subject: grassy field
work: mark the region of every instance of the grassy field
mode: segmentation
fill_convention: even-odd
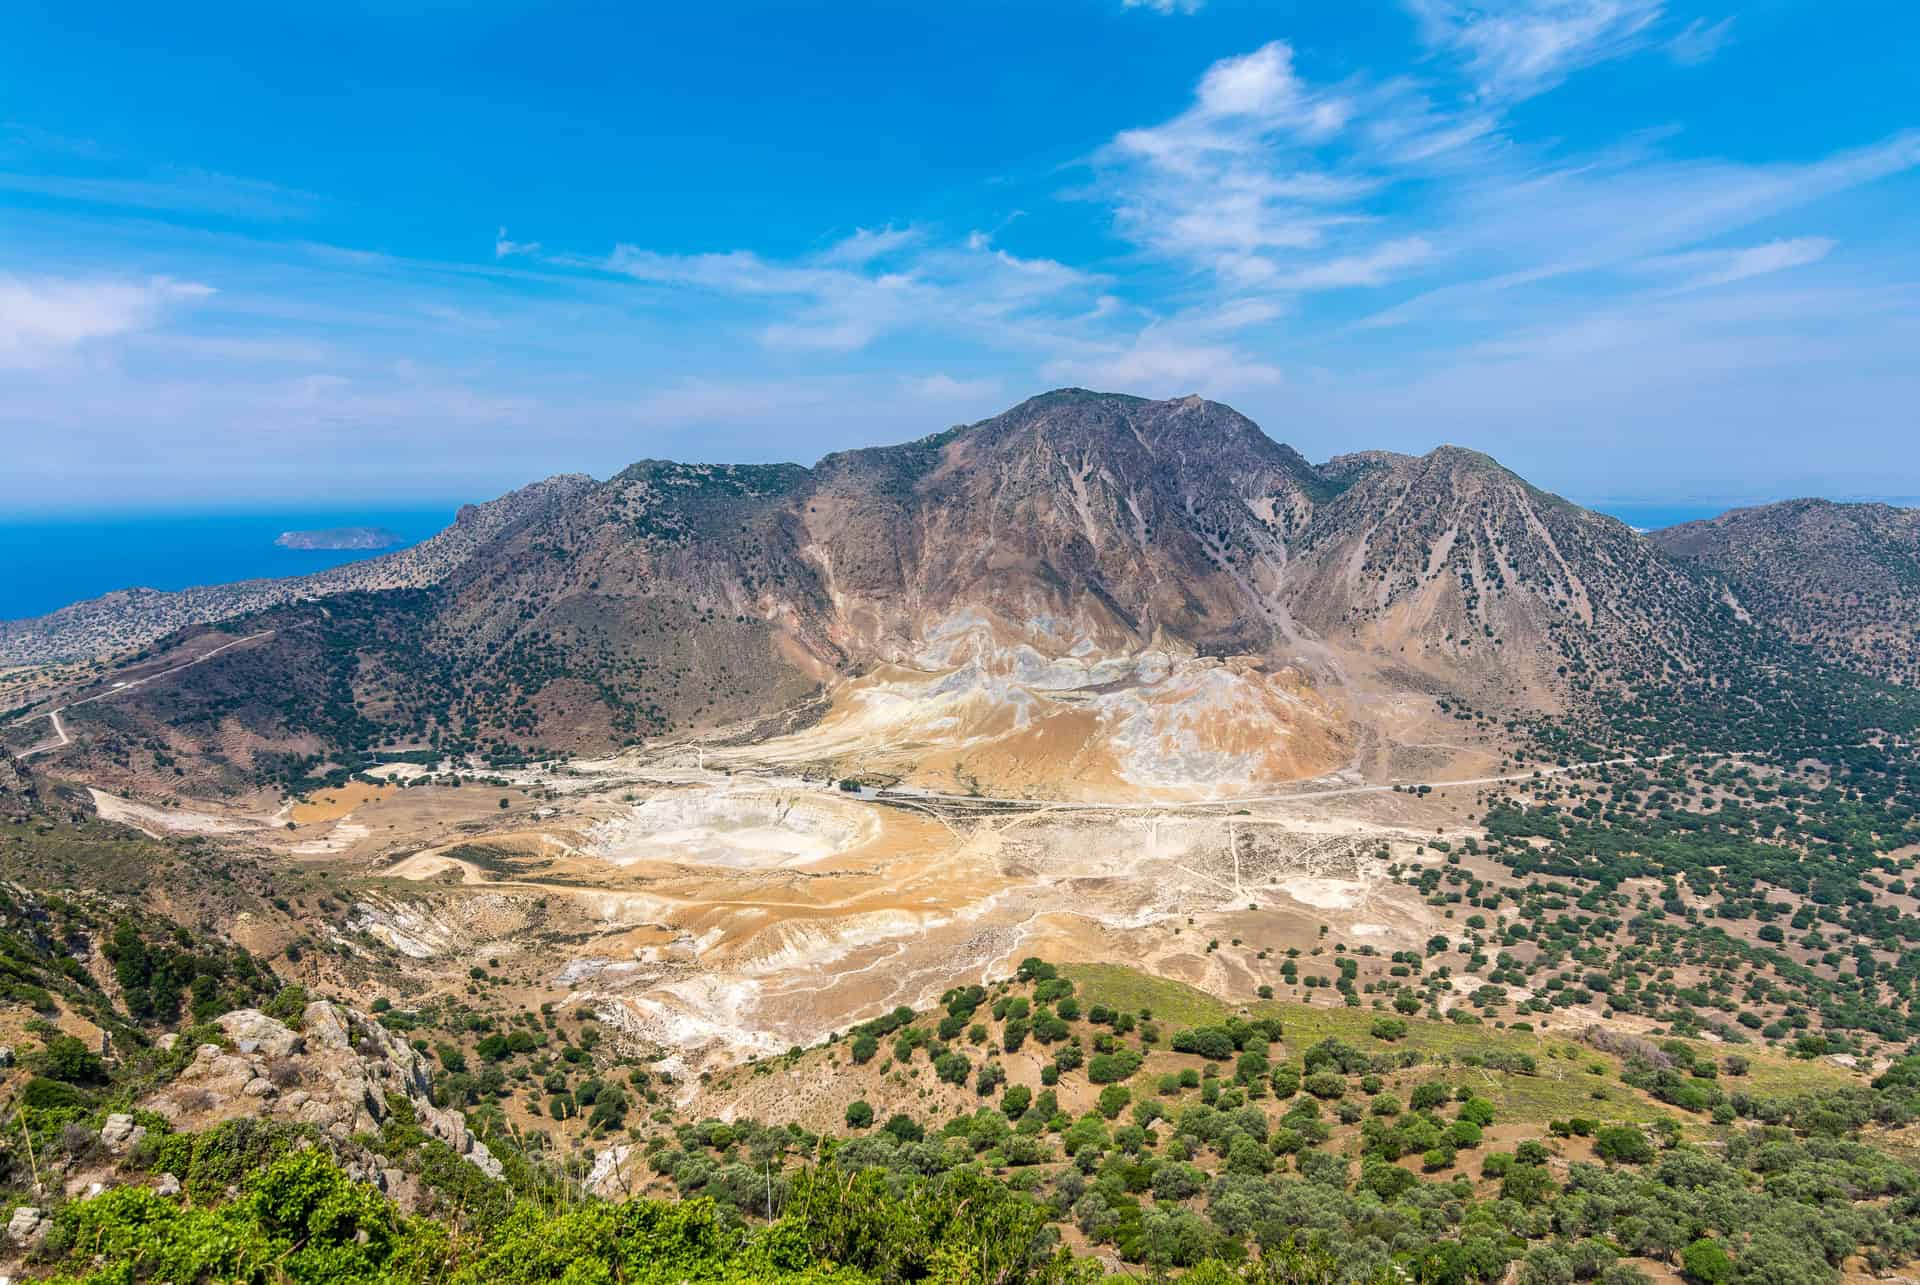
[[[1311,1045],[1333,1036],[1369,1053],[1408,1048],[1420,1052],[1431,1067],[1447,1069],[1493,1102],[1504,1120],[1538,1122],[1582,1116],[1603,1120],[1644,1121],[1676,1112],[1620,1082],[1621,1060],[1581,1044],[1573,1032],[1533,1032],[1412,1018],[1406,1037],[1389,1044],[1371,1036],[1370,1027],[1381,1014],[1374,1009],[1264,1001],[1235,1006],[1182,982],[1155,977],[1121,965],[1079,964],[1063,967],[1085,1001],[1133,1011],[1146,1008],[1168,1029],[1216,1023],[1231,1015],[1276,1016],[1283,1022],[1285,1056],[1296,1059]],[[1743,1080],[1723,1080],[1723,1086],[1774,1096],[1837,1087],[1856,1078],[1853,1072],[1827,1062],[1795,1060],[1760,1047],[1744,1046],[1737,1050],[1751,1060],[1751,1074]],[[1536,1075],[1514,1074],[1461,1065],[1465,1056],[1497,1052],[1529,1054],[1536,1062]]]

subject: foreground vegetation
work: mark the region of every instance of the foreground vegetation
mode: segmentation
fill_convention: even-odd
[[[1671,1264],[1692,1282],[1804,1282],[1831,1279],[1848,1260],[1879,1271],[1920,1253],[1920,1173],[1856,1140],[1862,1129],[1920,1115],[1920,1059],[1908,1059],[1860,1090],[1826,1097],[1750,1103],[1740,1126],[1708,1132],[1570,1122],[1563,1138],[1532,1140],[1479,1158],[1479,1176],[1424,1177],[1390,1159],[1409,1136],[1450,1118],[1444,1138],[1470,1144],[1464,1125],[1490,1116],[1483,1100],[1425,1094],[1363,1135],[1361,1165],[1315,1141],[1327,1134],[1316,1095],[1298,1096],[1278,1130],[1266,1130],[1263,1113],[1221,1101],[1254,1082],[1237,1072],[1211,1107],[1196,1103],[1164,1128],[1131,1131],[1091,1112],[1062,1129],[1072,1162],[1056,1168],[1010,1165],[1005,1153],[1009,1136],[1047,1137],[1057,1122],[1026,1127],[1040,1099],[1012,1112],[1013,1094],[934,1138],[904,1117],[853,1140],[713,1121],[679,1126],[673,1177],[696,1190],[681,1200],[598,1201],[552,1186],[481,1183],[466,1166],[422,1170],[454,1196],[429,1216],[408,1212],[343,1171],[336,1140],[237,1121],[205,1136],[156,1134],[127,1161],[136,1181],[58,1208],[31,1269],[57,1281],[527,1282],[832,1280],[837,1281],[1093,1282],[1109,1269],[1067,1243],[1077,1235],[1154,1269],[1182,1269],[1194,1282],[1497,1281],[1517,1259],[1523,1282],[1641,1281],[1634,1258]],[[164,1166],[185,1173],[181,1195],[161,1195],[136,1177]],[[1317,1046],[1306,1060],[1337,1076],[1344,1051]],[[1591,1135],[1591,1159],[1564,1160],[1563,1144]],[[402,1121],[368,1144],[405,1143]],[[705,1177],[692,1181],[694,1155],[710,1156]]]

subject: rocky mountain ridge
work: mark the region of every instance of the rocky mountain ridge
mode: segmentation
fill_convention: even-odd
[[[638,463],[605,482],[560,478],[495,502],[439,564],[392,573],[409,586],[280,602],[226,627],[264,637],[194,669],[194,683],[160,683],[84,712],[108,738],[150,736],[163,725],[173,745],[251,768],[262,753],[310,757],[378,743],[597,750],[631,741],[752,725],[783,709],[828,726],[828,741],[795,752],[838,763],[902,745],[919,746],[889,771],[936,771],[941,781],[1087,776],[1129,787],[1218,788],[1317,775],[1349,760],[1372,693],[1447,693],[1470,705],[1521,713],[1557,712],[1605,691],[1730,670],[1760,636],[1735,594],[1618,522],[1536,489],[1482,454],[1447,446],[1419,457],[1362,451],[1316,467],[1230,408],[1193,397],[1160,402],[1068,388],[1031,399],[997,417],[906,443],[830,455],[814,466]]]

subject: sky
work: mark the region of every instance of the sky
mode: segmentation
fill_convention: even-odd
[[[1920,5],[1824,0],[1013,0],[625,5],[432,0],[82,5],[15,0],[0,47],[0,513],[478,500],[559,471],[606,475],[639,458],[810,462],[828,451],[919,437],[1060,386],[1225,400],[1316,461],[1348,450],[1472,445],[1547,488],[1584,500],[1698,501],[1920,495]]]

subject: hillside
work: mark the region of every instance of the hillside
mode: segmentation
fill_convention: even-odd
[[[1920,683],[1920,509],[1901,509],[1882,504],[1843,504],[1814,498],[1734,510],[1710,520],[1687,523],[1651,533],[1649,541],[1668,554],[1727,579],[1747,610],[1833,662],[1902,684]]]
[[[1314,466],[1224,405],[1059,390],[982,422],[904,444],[829,456],[813,468],[639,463],[603,483],[562,478],[482,507],[444,536],[340,579],[236,590],[219,601],[256,607],[209,632],[189,627],[155,644],[145,675],[247,638],[191,672],[76,709],[69,719],[91,771],[137,767],[144,746],[196,765],[186,783],[231,793],[387,745],[477,750],[499,758],[715,733],[752,739],[794,732],[787,759],[949,789],[1110,797],[1144,789],[1178,797],[1240,791],[1373,762],[1396,729],[1380,713],[1413,696],[1519,717],[1602,707],[1610,693],[1726,675],[1770,640],[1715,587],[1618,523],[1535,489],[1485,457],[1447,446],[1418,459],[1373,452]],[[111,603],[68,610],[112,620]]]
[[[358,561],[307,576],[278,580],[256,580],[170,591],[134,587],[76,603],[41,617],[0,621],[0,665],[28,665],[122,655],[185,627],[222,621],[284,603],[347,592],[421,587],[435,582],[517,522],[567,500],[592,481],[577,474],[546,479],[484,504],[463,506],[450,527],[420,544],[377,558]]]
[[[12,1210],[0,1268],[16,1279],[546,1280],[932,1280],[1072,1283],[1159,1269],[1210,1282],[1849,1280],[1904,1271],[1920,1256],[1916,1123],[1920,1121],[1920,910],[1911,743],[1837,744],[1824,757],[1759,763],[1710,755],[1520,771],[1514,780],[1241,805],[1066,809],[847,791],[744,766],[788,738],[709,750],[721,769],[642,760],[509,771],[512,784],[434,761],[398,778],[318,790],[254,828],[183,832],[223,815],[93,793],[98,815],[35,811],[0,830],[0,972],[0,1181]],[[63,789],[12,763],[15,796]]]
[[[1875,1146],[1878,1122],[1906,1122],[1920,1106],[1920,1068],[1909,1058],[1872,1080],[1672,1040],[1543,1038],[1531,1031],[1462,1032],[1422,1019],[1229,1006],[1118,970],[1069,972],[1029,958],[1013,976],[950,989],[934,1011],[897,1010],[824,1045],[742,1068],[688,1111],[643,1088],[657,1108],[623,1132],[618,1084],[582,1080],[594,1163],[561,1182],[546,1131],[503,1131],[485,1107],[469,1120],[433,1105],[445,1078],[369,1015],[283,995],[270,1008],[226,1013],[141,1071],[160,1085],[129,1112],[110,1111],[120,1067],[83,1059],[52,1036],[5,1139],[38,1158],[6,1176],[37,1200],[53,1180],[99,1193],[56,1206],[16,1205],[5,1253],[17,1266],[67,1279],[273,1276],[294,1281],[540,1281],[558,1277],[642,1280],[978,1281],[1087,1283],[1136,1264],[1206,1282],[1312,1285],[1400,1280],[1653,1280],[1832,1280],[1854,1263],[1882,1272],[1913,1260],[1916,1171]],[[696,1115],[736,1094],[741,1081],[782,1105],[774,1117]],[[273,1118],[210,1124],[250,1074]],[[835,1118],[804,1124],[792,1117],[825,1084]],[[555,1124],[576,1116],[576,1093],[563,1085],[548,1099]],[[355,1133],[318,1127],[338,1108],[362,1117]]]

